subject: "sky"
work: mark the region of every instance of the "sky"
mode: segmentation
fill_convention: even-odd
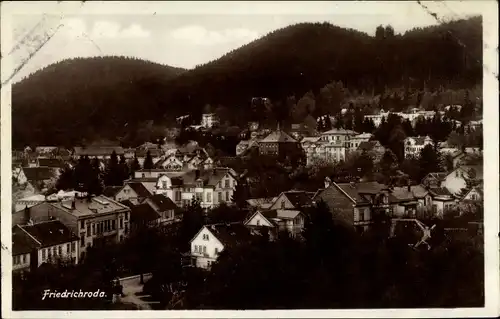
[[[437,24],[437,20],[426,11],[436,12],[441,21],[480,14],[485,11],[481,1],[454,2],[423,2],[427,9],[415,2],[280,2],[254,3],[242,2],[180,3],[144,2],[142,6],[132,2],[107,3],[43,3],[38,5],[10,7],[11,17],[12,37],[10,53],[15,67],[23,66],[13,80],[15,82],[43,67],[68,58],[114,55],[135,57],[159,63],[188,69],[215,59],[276,29],[300,22],[328,22],[343,27],[355,29],[373,35],[378,25],[391,25],[398,34],[413,28]],[[50,38],[41,49],[37,44]]]

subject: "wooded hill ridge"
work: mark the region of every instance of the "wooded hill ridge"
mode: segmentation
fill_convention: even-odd
[[[482,83],[482,21],[480,16],[424,28],[418,28],[396,35],[391,27],[378,27],[374,37],[358,31],[338,27],[328,23],[301,23],[276,30],[261,38],[228,53],[220,58],[190,70],[186,70],[131,58],[115,57],[81,58],[67,60],[48,66],[12,86],[12,124],[13,147],[21,147],[28,144],[61,145],[75,145],[84,138],[88,140],[94,137],[115,139],[137,129],[144,121],[154,120],[156,124],[172,123],[176,116],[187,114],[199,117],[206,104],[223,105],[244,120],[250,111],[251,97],[267,97],[274,101],[285,101],[291,95],[301,96],[308,91],[315,93],[331,81],[341,81],[345,88],[367,95],[381,94],[394,87],[429,91],[470,88]]]

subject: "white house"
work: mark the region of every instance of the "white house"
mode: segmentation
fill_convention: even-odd
[[[248,227],[270,227],[274,232],[271,234],[276,236],[278,231],[287,231],[293,238],[301,233],[304,227],[305,219],[305,214],[298,210],[283,210],[279,209],[275,210],[257,211],[244,222],[244,225]]]
[[[190,248],[191,264],[196,267],[205,269],[209,269],[223,251],[227,250],[237,245],[250,242],[253,238],[253,237],[248,228],[241,224],[212,224],[203,226],[201,230],[193,238],[190,243]]]
[[[413,157],[419,157],[422,150],[426,145],[433,145],[433,141],[432,140],[429,136],[424,136],[426,137],[409,137],[405,138],[404,143],[404,153],[406,158]]]
[[[429,187],[429,192],[432,197],[432,211],[434,215],[439,218],[442,218],[446,216],[448,212],[452,211],[456,206],[455,197],[449,192],[447,188],[443,187]]]
[[[106,187],[103,192],[104,195],[118,201],[130,200],[132,203],[137,204],[143,200],[153,195],[142,183],[135,182],[137,183],[127,183],[123,186],[116,186]]]
[[[228,168],[216,168],[207,170],[197,170],[179,173],[173,172],[166,173],[159,177],[157,181],[156,194],[162,194],[168,197],[177,205],[181,207],[185,207],[191,203],[193,199],[197,199],[200,203],[201,207],[206,208],[212,208],[223,202],[228,203],[232,203],[232,197],[237,184],[236,176],[232,170]]]
[[[44,263],[51,263],[61,259],[77,264],[79,256],[78,236],[58,220],[51,220],[34,224],[22,225],[24,226],[16,225],[13,229],[13,270],[25,270],[38,267]]]
[[[476,180],[480,182],[483,178],[483,169],[482,165],[464,165],[458,167],[449,173],[430,173],[423,179],[423,183],[428,186],[444,187],[450,191],[454,195],[459,195],[464,188],[468,188],[468,181]]]
[[[373,134],[369,133],[364,133],[356,135],[350,137],[349,142],[348,140],[346,146],[348,150],[349,151],[354,151],[358,148],[360,144],[364,142],[368,142],[373,136]]]

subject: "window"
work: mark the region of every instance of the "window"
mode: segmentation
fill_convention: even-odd
[[[459,177],[459,173],[457,169],[455,176],[456,174],[456,177]]]
[[[220,192],[218,192],[218,201],[221,202],[222,200],[222,193]]]
[[[116,230],[116,220],[113,219],[112,222],[112,230]]]
[[[72,252],[76,251],[75,242],[72,242],[71,245],[71,250]]]
[[[203,246],[203,253],[206,253],[206,246]]]
[[[59,246],[58,247],[58,255],[62,256],[62,245],[61,245]]]
[[[193,250],[195,253],[198,252],[198,246],[196,245],[194,245],[194,249]]]
[[[119,220],[119,228],[122,229],[123,229],[123,220],[121,217]]]
[[[197,181],[197,186],[198,188],[202,188],[203,186],[203,181]]]
[[[50,258],[52,255],[51,248],[48,248],[47,251],[47,256]]]
[[[45,260],[46,258],[46,249],[42,249],[42,260]]]
[[[203,240],[209,240],[209,235],[207,234],[203,234]]]
[[[229,180],[225,180],[225,188],[229,188],[230,187],[229,184],[230,181]]]
[[[66,253],[69,254],[70,252],[70,246],[69,242],[66,246]]]
[[[80,246],[83,247],[84,247],[84,234],[83,234],[80,239]]]
[[[81,224],[80,228],[83,230],[85,227],[85,225],[84,220],[81,220]]]
[[[125,227],[124,232],[127,233],[128,233],[128,224],[125,224]]]
[[[23,254],[22,257],[22,262],[23,264],[26,263],[26,255]]]
[[[162,187],[163,189],[167,189],[167,181],[162,181]]]
[[[216,256],[219,252],[218,249],[219,248],[215,248],[214,252]]]
[[[128,220],[128,212],[125,212],[125,218],[123,219]]]
[[[209,267],[211,265],[211,261],[207,261],[207,266]]]
[[[257,220],[256,223],[257,226],[260,226],[260,220]]]
[[[283,201],[281,203],[281,209],[285,209],[286,203],[287,202]]]
[[[209,202],[209,204],[212,200],[212,193],[208,192],[207,194],[206,192],[206,202]]]
[[[145,178],[145,173],[142,173],[142,178]]]
[[[360,209],[358,210],[359,214],[359,221],[363,221],[364,219],[364,209]]]
[[[86,229],[87,233],[87,236],[90,236],[91,234],[90,230],[91,228],[91,224],[89,223],[87,223],[87,231]]]
[[[471,198],[472,200],[476,200],[477,196],[476,198],[476,194],[471,194]]]
[[[180,191],[176,191],[175,194],[175,199],[176,201],[180,201],[181,199],[181,193]]]

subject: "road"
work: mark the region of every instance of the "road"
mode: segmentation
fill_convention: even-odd
[[[121,280],[120,281],[123,286],[123,292],[125,296],[121,298],[120,302],[126,304],[132,304],[138,307],[138,309],[145,310],[152,310],[151,306],[152,302],[146,301],[142,299],[150,296],[144,295],[139,296],[142,292],[143,285],[140,282],[140,276],[134,276],[134,277]],[[144,275],[144,283],[152,277],[149,275]]]

